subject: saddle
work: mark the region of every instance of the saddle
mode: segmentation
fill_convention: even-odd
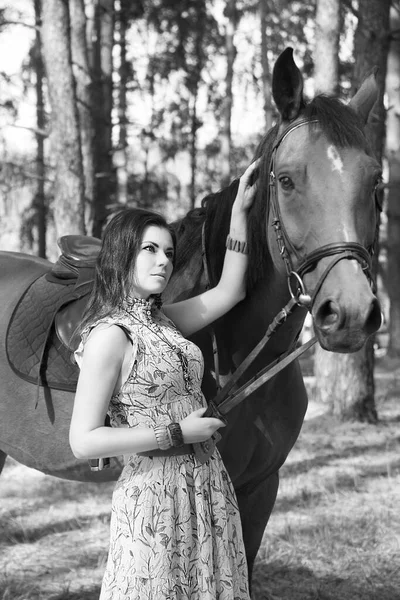
[[[78,347],[79,339],[73,335],[78,325],[93,285],[95,262],[101,246],[101,240],[88,236],[70,235],[61,237],[58,242],[61,252],[59,259],[47,272],[39,276],[27,289],[16,305],[9,324],[6,336],[6,352],[10,366],[19,377],[34,384],[67,391],[75,391],[79,372],[77,365],[72,360],[72,353]]]

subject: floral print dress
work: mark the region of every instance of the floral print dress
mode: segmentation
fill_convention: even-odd
[[[137,455],[125,456],[125,465],[113,493],[109,553],[99,600],[249,600],[247,568],[237,501],[231,481],[217,449],[205,464],[200,464],[193,454],[155,457]],[[207,404],[200,388],[203,372],[203,359],[200,349],[181,335],[169,319],[150,302],[137,301],[122,308],[103,322],[123,327],[132,341],[132,357],[129,376],[117,395],[112,397],[108,413],[113,427],[147,427],[179,421],[195,410]],[[172,347],[179,347],[187,358],[192,390],[188,391],[183,375],[181,361]],[[79,365],[88,333],[84,333],[75,357]]]

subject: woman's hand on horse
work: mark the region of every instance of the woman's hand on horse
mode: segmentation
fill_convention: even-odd
[[[258,183],[258,175],[257,171],[261,159],[256,159],[246,170],[240,178],[237,195],[233,207],[232,211],[248,211],[252,205],[256,194]]]
[[[211,417],[201,417],[208,408],[201,408],[191,413],[180,422],[183,436],[185,443],[194,443],[206,441],[214,434],[216,430],[226,425],[221,420]]]

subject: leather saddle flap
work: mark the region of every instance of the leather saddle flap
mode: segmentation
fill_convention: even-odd
[[[57,334],[55,324],[56,315],[65,305],[72,306],[81,299],[86,303],[87,296],[92,286],[92,280],[78,287],[72,282],[68,285],[59,285],[49,282],[45,273],[37,279],[26,291],[18,303],[11,318],[6,335],[6,350],[9,363],[14,372],[23,379],[32,383],[53,388],[73,391],[76,386],[79,371],[77,365],[72,362],[71,350],[62,343]],[[67,330],[66,336],[72,328],[76,326],[74,321]],[[83,302],[78,310],[83,309]],[[60,324],[64,323],[60,317]],[[80,320],[78,316],[76,323]]]

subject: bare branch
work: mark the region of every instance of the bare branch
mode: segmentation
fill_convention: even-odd
[[[17,25],[25,27],[34,30],[40,31],[40,27],[36,26],[35,24],[31,24],[23,22],[24,21],[10,20],[5,20],[1,22],[0,23],[0,28],[5,27],[9,25]]]
[[[359,17],[359,12],[355,7],[352,2],[352,0],[342,0],[343,5],[358,19]]]
[[[26,171],[22,165],[11,161],[7,161],[3,164],[3,168],[8,167],[10,167],[18,171],[18,173],[27,179],[42,180],[51,183],[55,182],[54,181],[53,179],[46,177],[42,177],[33,172]]]
[[[14,124],[8,124],[8,127],[10,127],[27,130],[32,132],[36,135],[39,135],[45,138],[49,138],[49,132],[32,127],[22,125]]]

